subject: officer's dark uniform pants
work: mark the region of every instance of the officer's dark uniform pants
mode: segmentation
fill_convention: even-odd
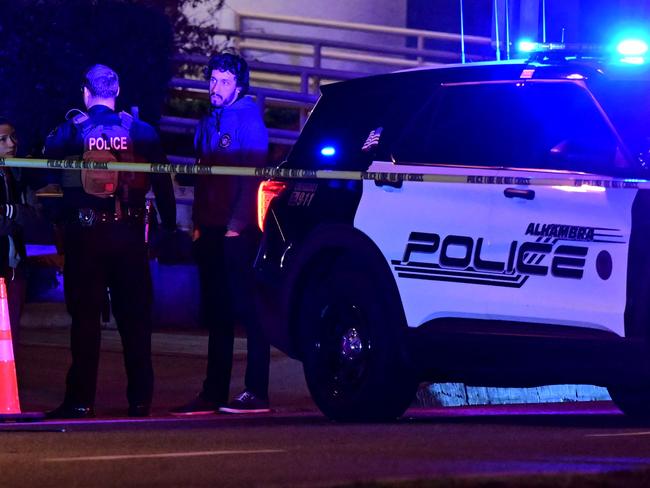
[[[101,312],[105,304],[106,288],[110,289],[112,311],[121,337],[128,383],[127,398],[130,404],[144,403],[150,404],[153,391],[153,372],[151,360],[151,327],[152,286],[142,224],[121,222],[117,223],[99,223],[91,227],[83,227],[78,224],[66,225],[65,240],[64,289],[67,308],[72,318],[71,339],[72,364],[67,376],[65,402],[76,405],[93,406],[95,398],[101,334]]]
[[[240,322],[245,326],[247,337],[247,363],[245,379],[245,388],[261,398],[268,398],[270,347],[260,327],[257,312],[253,264],[259,242],[259,233],[253,229],[246,230],[237,237],[223,237],[226,231],[225,227],[202,227],[201,236],[194,244],[194,253],[198,265],[201,293],[201,304],[202,320],[209,330],[208,360],[206,376],[202,393],[205,398],[220,404],[225,404],[228,400],[232,367],[235,323]]]

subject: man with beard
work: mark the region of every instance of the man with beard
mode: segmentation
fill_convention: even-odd
[[[259,181],[249,177],[200,175],[196,178],[193,211],[193,239],[200,280],[202,319],[209,329],[209,342],[207,371],[202,390],[194,400],[171,411],[174,415],[191,415],[212,413],[219,411],[227,413],[256,413],[269,412],[268,387],[270,347],[262,332],[256,315],[253,264],[260,237],[256,224],[256,192]],[[261,116],[259,107],[245,95],[249,85],[248,65],[242,57],[229,53],[220,53],[210,59],[206,72],[209,83],[209,90],[212,112],[200,121],[195,134],[195,146],[198,165],[257,166],[265,165],[268,146],[268,133]],[[247,334],[247,364],[245,380],[245,390],[228,403],[232,365],[235,322],[238,318],[244,326]]]

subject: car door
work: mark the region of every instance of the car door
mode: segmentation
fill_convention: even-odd
[[[389,178],[390,174],[426,173],[436,175],[442,181],[445,177],[463,179],[471,172],[476,178],[487,178],[495,171],[490,169],[480,170],[475,168],[396,164],[384,161],[375,161],[369,169],[373,172],[386,173],[386,181],[365,180],[361,199],[355,218],[355,226],[369,236],[381,250],[391,268],[397,284],[409,327],[416,327],[441,317],[486,318],[486,302],[481,293],[486,281],[496,279],[474,268],[474,257],[486,234],[487,225],[492,217],[492,202],[494,191],[490,186],[462,183],[405,181],[398,185]]]
[[[493,203],[497,193],[491,183],[500,169],[480,159],[480,142],[484,136],[481,121],[468,121],[467,114],[472,106],[481,102],[481,93],[476,98],[464,91],[458,92],[453,86],[440,83],[429,98],[409,112],[396,110],[382,122],[383,130],[380,136],[374,130],[366,143],[378,142],[377,156],[368,171],[380,173],[380,181],[365,181],[361,200],[355,217],[355,226],[370,236],[383,253],[393,272],[401,297],[408,323],[413,328],[440,318],[486,319],[488,315],[488,301],[485,294],[491,283],[508,283],[513,277],[493,272],[494,264],[482,259],[482,249],[487,243],[489,222],[494,218]],[[395,181],[394,173],[429,175],[431,181]]]
[[[528,140],[524,135],[518,140],[506,136],[503,150],[513,152],[519,157],[508,161],[508,168],[499,172],[493,217],[487,232],[492,237],[486,249],[486,259],[507,261],[505,272],[517,277],[516,286],[492,288],[487,312],[494,319],[601,329],[624,335],[624,317],[632,204],[637,190],[612,188],[612,170],[625,164],[617,136],[592,96],[580,82],[542,81],[511,88],[507,96],[520,91],[508,105],[508,116],[523,129],[535,134],[535,150],[518,150],[519,146]],[[571,184],[574,179],[590,179],[592,184]]]

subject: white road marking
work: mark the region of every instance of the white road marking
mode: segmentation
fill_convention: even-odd
[[[645,431],[641,432],[629,432],[623,433],[601,434],[589,434],[585,436],[587,437],[626,437],[641,436],[645,436],[650,435],[650,431]]]
[[[91,456],[60,458],[45,458],[43,462],[67,462],[90,461],[111,461],[120,460],[143,459],[170,458],[175,458],[205,456],[228,455],[266,454],[279,453],[283,453],[287,451],[270,449],[268,450],[226,450],[208,451],[178,452],[147,454],[117,455]]]

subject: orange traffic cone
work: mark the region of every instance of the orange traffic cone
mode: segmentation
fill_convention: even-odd
[[[0,277],[0,420],[17,420],[26,419],[33,420],[44,417],[42,413],[21,413],[18,393],[17,380],[12,341],[6,286],[4,278]]]
[[[16,414],[21,412],[20,408],[14,357],[8,307],[7,292],[4,278],[0,277],[0,414]]]

